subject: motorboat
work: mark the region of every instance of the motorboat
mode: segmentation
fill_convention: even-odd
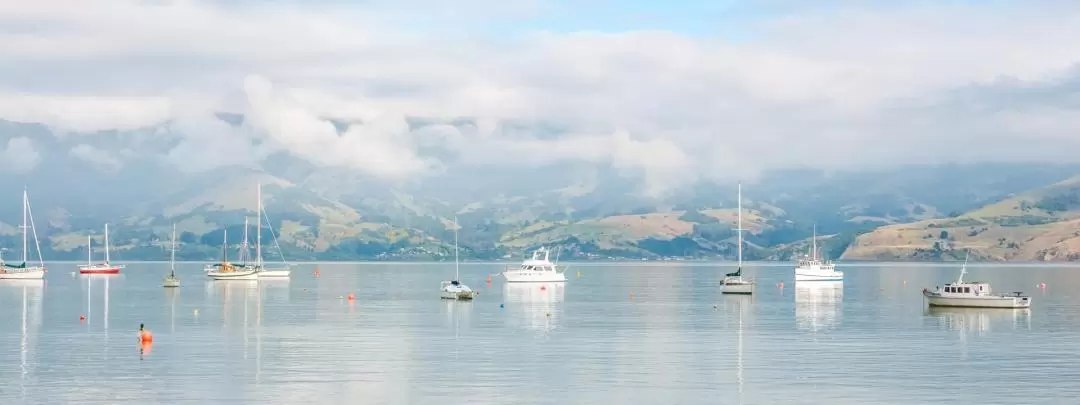
[[[502,274],[507,282],[565,282],[566,278],[565,274],[557,269],[557,264],[550,261],[549,258],[550,251],[545,247],[541,247],[532,253],[531,258],[524,261],[519,267],[506,269]]]
[[[989,282],[971,281],[966,283],[963,279],[966,272],[967,256],[965,261],[961,268],[961,274],[955,282],[936,287],[933,291],[924,288],[922,292],[930,307],[956,307],[979,308],[1004,308],[1011,309],[1031,307],[1031,297],[1020,292],[1014,292],[1010,294],[994,294]]]

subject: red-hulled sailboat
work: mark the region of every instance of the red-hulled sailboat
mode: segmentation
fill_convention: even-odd
[[[88,235],[88,260],[87,264],[78,266],[80,274],[118,274],[124,265],[111,264],[109,257],[109,248],[108,225],[106,223],[105,228],[104,240],[105,252],[105,259],[103,263],[93,263],[92,258],[92,239],[90,235]]]

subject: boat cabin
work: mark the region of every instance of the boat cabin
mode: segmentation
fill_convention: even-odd
[[[952,283],[941,286],[938,287],[936,292],[944,294],[971,295],[979,296],[982,295],[989,295],[992,293],[990,285],[988,283],[978,282],[969,282],[965,283]]]

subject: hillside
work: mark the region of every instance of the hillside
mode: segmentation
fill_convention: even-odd
[[[970,250],[973,257],[983,260],[1014,261],[1067,261],[1080,260],[1080,175],[1040,189],[1032,190],[954,217],[925,220],[912,223],[884,226],[856,238],[854,242],[842,255],[842,259],[880,260],[962,260],[966,250]]]

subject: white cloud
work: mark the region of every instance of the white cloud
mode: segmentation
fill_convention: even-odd
[[[36,167],[40,160],[40,156],[30,139],[26,137],[17,137],[9,139],[4,149],[0,153],[0,158],[5,162],[3,166],[7,171],[15,173],[21,173],[29,171]]]
[[[107,172],[117,172],[123,165],[119,157],[115,156],[111,152],[97,148],[91,145],[84,144],[80,144],[69,151],[69,155],[80,159]]]
[[[1059,153],[1063,145],[1075,145],[1074,103],[1034,98],[1015,108],[969,111],[972,100],[957,99],[956,89],[995,87],[1002,77],[1049,87],[1072,76],[1080,60],[1080,8],[1073,3],[1025,2],[1022,6],[921,4],[884,10],[847,8],[769,19],[751,27],[750,39],[736,42],[659,30],[609,33],[526,32],[497,41],[446,28],[454,22],[537,16],[552,6],[539,0],[496,9],[502,3],[479,0],[436,12],[452,20],[438,24],[409,12],[428,7],[417,2],[375,4],[368,8],[338,4],[218,5],[198,1],[146,2],[112,0],[89,7],[72,7],[72,2],[43,0],[0,4],[0,55],[0,118],[44,123],[68,130],[130,129],[171,120],[170,129],[186,136],[169,152],[168,160],[196,171],[235,159],[250,165],[279,150],[321,165],[345,167],[382,178],[399,180],[443,170],[445,165],[548,164],[580,160],[641,174],[647,193],[655,194],[700,177],[751,176],[756,169],[798,166],[844,167],[944,160],[1078,159]],[[476,131],[462,131],[443,125],[412,132],[405,123],[408,116],[443,118],[472,117],[478,122]],[[248,113],[244,129],[231,128],[212,119],[211,112],[220,109]],[[510,121],[561,128],[558,134],[504,130]],[[433,147],[451,150],[462,159],[450,163],[429,152]],[[340,135],[328,118],[356,122]]]

